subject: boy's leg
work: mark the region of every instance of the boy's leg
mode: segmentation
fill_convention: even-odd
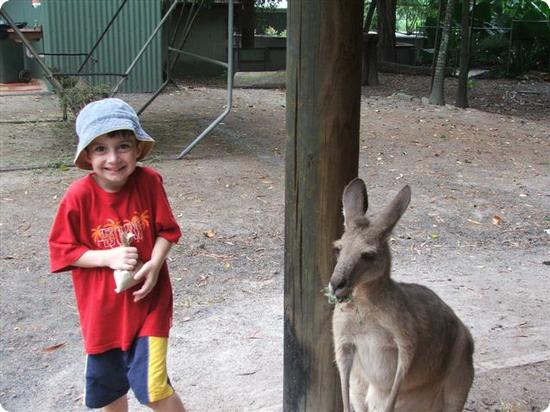
[[[163,408],[166,404],[169,409],[158,409],[159,410],[167,410],[177,412],[185,410],[179,396],[176,395],[168,379],[166,362],[168,345],[168,339],[165,337],[138,337],[132,349],[130,368],[128,375],[128,379],[136,397],[140,403],[148,405],[157,411],[157,407]]]
[[[129,383],[127,377],[127,368],[123,352],[117,348],[100,354],[92,355],[87,355],[86,366],[86,376],[85,405],[91,408],[102,408],[117,402],[121,403],[120,399],[125,398],[129,388]]]
[[[105,406],[103,409],[104,412],[128,412],[128,400],[126,395],[124,395],[110,404]]]
[[[183,404],[177,393],[175,393],[171,396],[163,399],[159,401],[148,404],[147,406],[154,410],[156,412],[186,412]]]

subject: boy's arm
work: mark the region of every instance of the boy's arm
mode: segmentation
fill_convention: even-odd
[[[137,280],[142,278],[146,279],[141,288],[133,293],[135,302],[139,301],[149,294],[157,283],[159,272],[172,246],[172,242],[160,236],[156,239],[151,258],[148,262],[145,262],[141,269],[135,274],[134,278]]]
[[[88,250],[78,259],[71,265],[84,268],[104,267],[108,267],[114,270],[134,270],[137,263],[138,257],[137,247],[126,247],[122,246],[106,250]]]

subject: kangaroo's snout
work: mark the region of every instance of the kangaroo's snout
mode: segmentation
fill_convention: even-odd
[[[332,275],[329,285],[331,294],[335,296],[339,302],[340,302],[347,298],[351,292],[351,288],[349,286],[349,281],[344,277],[340,276],[336,276]]]

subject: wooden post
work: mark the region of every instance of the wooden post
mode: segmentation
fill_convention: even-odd
[[[378,34],[374,33],[367,33],[363,32],[363,52],[362,75],[362,85],[374,86],[379,85],[378,74],[378,59],[377,52]]]
[[[358,173],[361,74],[362,0],[294,0],[289,2],[287,53],[287,125],[288,137],[286,150],[284,327],[284,391],[283,408],[285,412],[333,412],[341,410],[340,386],[333,353],[331,320],[332,310],[322,292],[323,287],[327,286],[334,264],[332,242],[339,237],[342,229],[341,197],[344,186]]]

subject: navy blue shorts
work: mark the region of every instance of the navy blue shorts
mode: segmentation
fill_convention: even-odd
[[[171,396],[174,392],[167,375],[166,358],[167,353],[168,339],[164,337],[138,337],[130,350],[126,351],[115,349],[96,355],[88,355],[86,363],[86,382],[85,405],[91,408],[101,408],[111,403],[126,394],[131,387],[138,401],[143,404],[147,404],[158,401]]]

